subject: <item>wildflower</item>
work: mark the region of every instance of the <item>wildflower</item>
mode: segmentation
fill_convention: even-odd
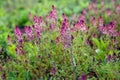
[[[57,19],[57,14],[56,9],[54,5],[52,5],[52,10],[49,14],[50,18],[54,20],[55,19]]]
[[[78,19],[79,23],[82,19],[84,22],[86,15],[85,14],[81,14]]]
[[[15,48],[17,55],[18,55],[22,54],[21,53],[20,45],[19,47],[17,44],[16,50]]]
[[[71,46],[71,38],[70,29],[68,29],[62,37],[62,41],[64,45],[64,47],[65,49]]]
[[[88,30],[88,26],[87,28],[83,20],[82,19],[79,23],[79,28],[82,32],[83,31],[87,32]]]
[[[42,58],[40,57],[42,56],[38,55],[38,59]]]
[[[103,19],[101,15],[98,20],[99,21],[99,25],[100,27],[103,26]]]
[[[108,62],[110,62],[112,58],[112,56],[110,54],[107,56]]]
[[[40,16],[39,19],[39,25],[41,28],[41,32],[44,32],[44,29],[45,23],[42,16]]]
[[[34,25],[34,29],[36,34],[36,38],[41,38],[42,33],[42,29],[40,27],[38,23],[35,23]]]
[[[57,14],[56,9],[54,5],[52,5],[52,9],[49,14],[48,19],[48,20],[50,24],[50,29],[52,30],[56,28],[56,26]]]
[[[112,22],[111,21],[108,25],[108,31],[111,33],[113,33],[113,31],[115,28],[115,24]]]
[[[56,37],[56,44],[58,44],[60,40],[59,37]]]
[[[33,36],[33,32],[31,27],[29,26],[25,26],[25,31],[27,35],[27,37],[29,40],[30,42],[32,40]]]
[[[52,74],[55,75],[56,73],[56,69],[54,68],[52,68]]]
[[[81,76],[82,77],[77,80],[87,80],[87,75],[86,74],[82,74]]]
[[[90,39],[88,37],[86,40],[86,44],[89,45],[90,43]]]
[[[114,30],[114,32],[112,36],[116,37],[120,35],[120,34],[119,30]]]
[[[21,29],[20,31],[19,27],[16,26],[15,31],[15,35],[18,41],[21,42],[23,41]]]
[[[63,18],[62,25],[60,33],[62,38],[62,41],[64,45],[64,49],[65,48],[69,47],[71,43],[71,39],[70,28],[68,27],[69,25],[68,19],[66,15],[64,14],[63,13]]]
[[[97,27],[97,22],[95,17],[92,17],[91,22],[94,27]]]
[[[68,19],[66,15],[64,13],[63,15],[63,19],[62,23],[61,32],[60,31],[61,35],[65,35],[64,34],[68,28]]]
[[[116,37],[114,37],[113,42],[116,43],[117,43],[117,41]]]
[[[104,34],[108,35],[109,33],[106,25],[103,25],[101,28],[101,32]]]
[[[62,15],[63,21],[68,21],[68,17],[63,13]]]
[[[55,29],[56,25],[56,23],[52,22],[54,23],[50,23],[50,27],[51,31],[53,29]]]
[[[39,23],[43,23],[43,19],[41,15],[39,18]]]
[[[34,19],[34,23],[38,23],[39,21],[38,15],[37,17],[35,14]]]
[[[107,15],[110,16],[111,14],[111,9],[107,9]]]

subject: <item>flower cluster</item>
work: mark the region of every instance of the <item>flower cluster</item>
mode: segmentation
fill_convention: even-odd
[[[70,46],[71,44],[71,35],[70,31],[69,22],[67,17],[63,12],[62,18],[63,16],[63,20],[62,21],[60,34],[61,34],[63,45],[64,43],[64,48],[66,48]]]

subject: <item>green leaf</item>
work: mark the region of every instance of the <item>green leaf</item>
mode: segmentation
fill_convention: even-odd
[[[26,79],[29,80],[30,80],[30,71],[27,71],[26,75]]]
[[[99,40],[95,38],[93,38],[93,40],[99,49],[100,48],[101,48]]]
[[[14,73],[11,71],[10,74],[10,80],[14,80],[12,79],[16,77]]]

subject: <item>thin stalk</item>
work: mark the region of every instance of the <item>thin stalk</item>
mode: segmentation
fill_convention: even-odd
[[[70,56],[72,64],[73,72],[73,79],[76,80],[76,76],[77,78],[76,73],[76,63],[74,57],[74,55],[72,53],[72,49],[70,49]]]
[[[76,62],[73,54],[72,41],[72,39],[70,43],[70,52],[69,52],[70,54],[70,58],[72,63],[73,73],[73,80],[76,80],[76,76],[77,78],[76,73]],[[69,35],[71,40],[71,35],[72,34],[69,34]],[[71,29],[67,30],[70,32],[68,33],[71,33],[70,30]]]

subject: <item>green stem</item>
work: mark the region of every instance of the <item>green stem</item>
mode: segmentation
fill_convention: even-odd
[[[70,48],[70,55],[72,64],[73,72],[73,79],[76,80],[76,76],[77,78],[76,73],[76,63],[74,57],[74,55],[72,53],[72,48]]]
[[[71,60],[72,63],[73,73],[73,79],[76,80],[76,76],[77,78],[76,73],[76,64],[75,59],[73,54],[72,41],[70,43],[70,53],[69,51]],[[71,36],[71,35],[72,34],[68,35]],[[69,29],[69,31],[70,31],[70,30]]]

